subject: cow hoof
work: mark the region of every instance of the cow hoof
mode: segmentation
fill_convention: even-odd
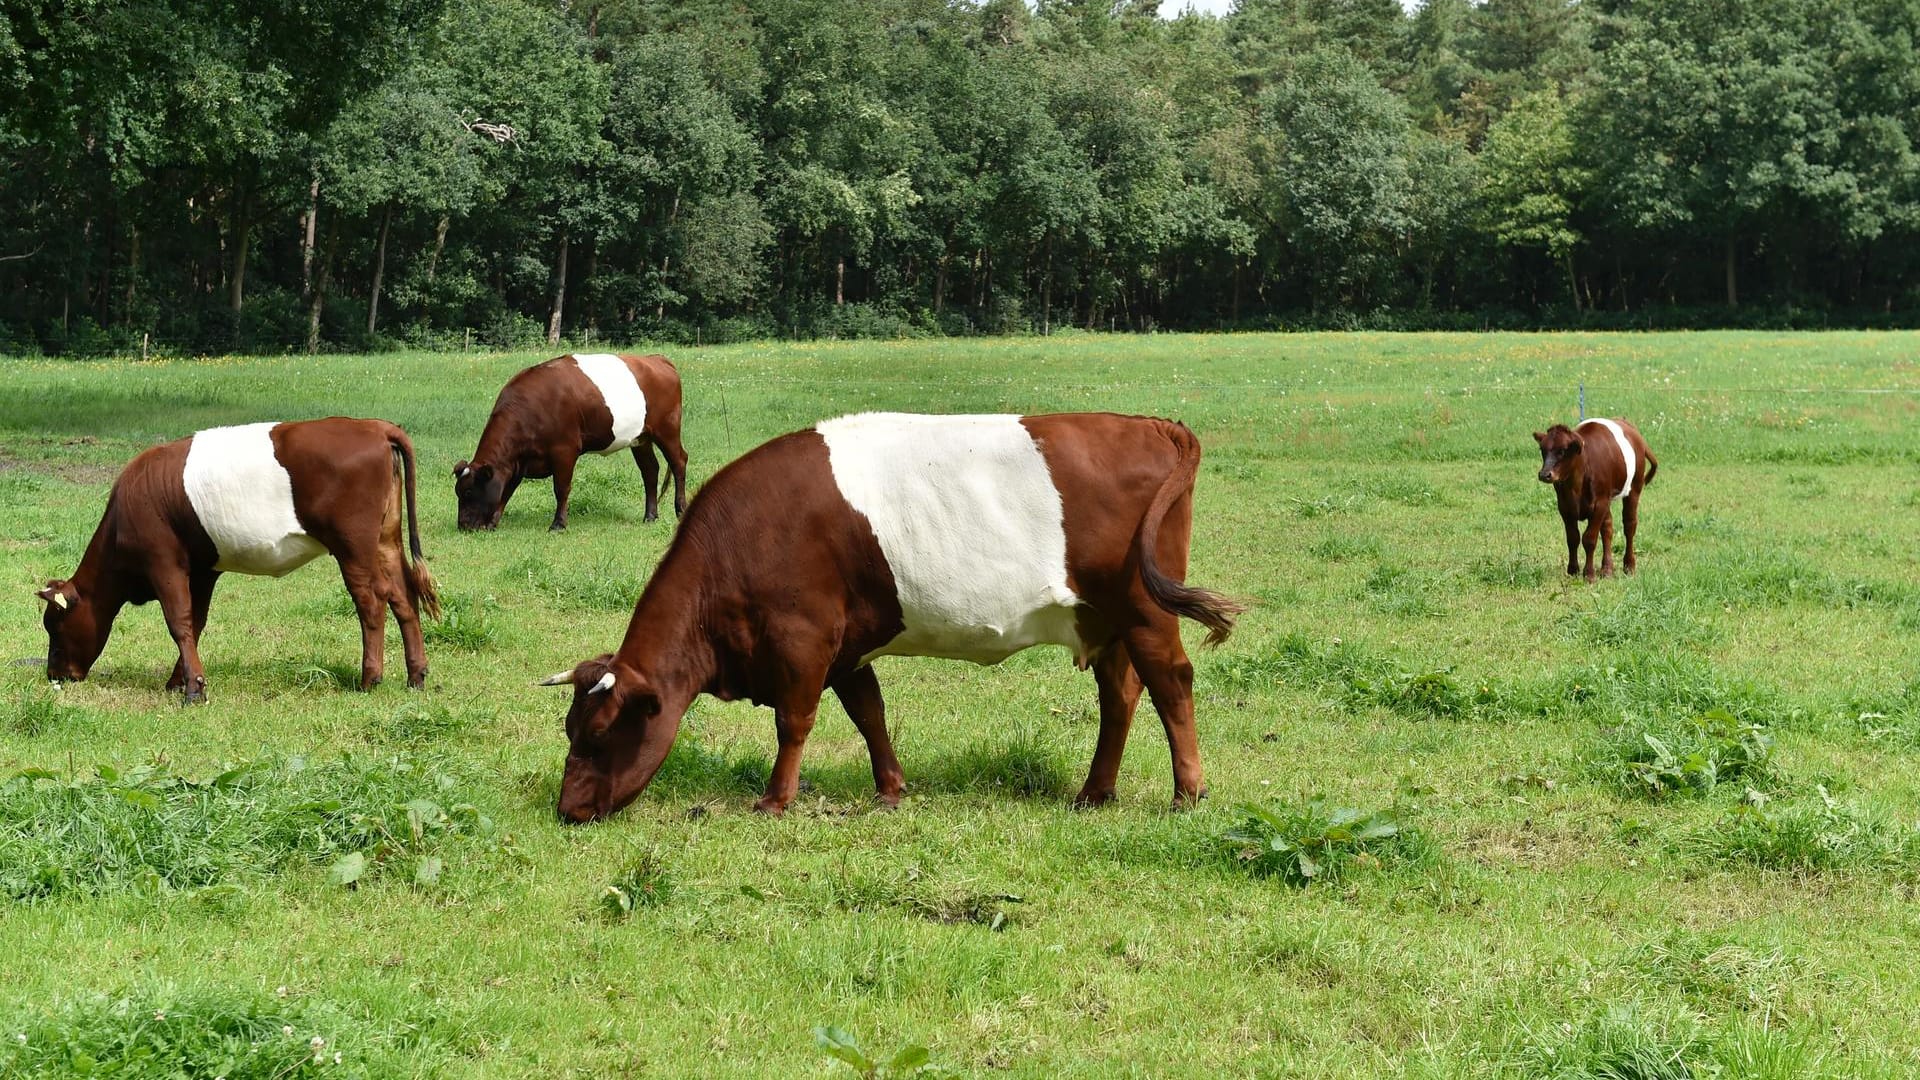
[[[904,794],[900,792],[887,793],[881,792],[876,794],[875,799],[876,810],[893,811],[898,809]]]
[[[363,677],[360,683],[359,688],[360,692],[370,692],[383,682],[383,677],[377,676],[371,678]]]
[[[1073,810],[1091,810],[1107,805],[1115,800],[1117,794],[1113,791],[1096,791],[1083,789],[1070,804]]]
[[[643,524],[648,524],[657,522],[659,520],[659,516],[656,511],[655,513],[649,513],[643,516]]]
[[[1200,803],[1208,798],[1209,794],[1207,788],[1202,788],[1196,793],[1186,794],[1176,793],[1172,803],[1172,809],[1176,811],[1196,809]]]
[[[426,672],[422,671],[419,675],[409,677],[408,682],[408,690],[423,691],[425,686]]]
[[[754,803],[754,812],[773,817],[782,817],[787,804],[767,797],[763,797]]]
[[[550,525],[549,532],[565,532],[567,528],[566,522],[556,521]]]
[[[206,684],[204,679],[198,679],[191,686],[184,681],[179,686],[173,688],[183,691],[183,705],[203,704],[207,701]]]

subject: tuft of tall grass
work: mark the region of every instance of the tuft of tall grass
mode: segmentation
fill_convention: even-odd
[[[1375,610],[1385,614],[1409,618],[1430,618],[1447,615],[1447,608],[1442,601],[1448,587],[1444,576],[1383,563],[1378,565],[1362,586],[1362,594]]]
[[[1471,567],[1471,573],[1476,580],[1486,585],[1505,588],[1533,588],[1546,584],[1550,575],[1559,573],[1558,568],[1537,556],[1512,552],[1502,555],[1488,553],[1477,556]]]
[[[613,556],[606,555],[584,570],[567,570],[537,556],[528,556],[509,565],[498,575],[502,583],[528,588],[567,608],[613,611],[627,611],[635,607],[644,583],[635,571],[619,564]]]
[[[1667,649],[1702,649],[1715,643],[1724,635],[1701,600],[1700,593],[1670,576],[1643,574],[1616,589],[1597,594],[1594,602],[1584,610],[1569,612],[1564,623],[1576,640],[1602,648]]]
[[[88,994],[0,1021],[0,1075],[44,1077],[114,1077],[120,1080],[172,1080],[177,1077],[224,1077],[230,1080],[280,1080],[310,1076],[346,1077],[417,1076],[431,1073],[453,1056],[441,1030],[451,1026],[445,1019],[375,1018],[326,1002],[224,988],[186,988],[158,985],[108,994]]]
[[[1780,777],[1774,762],[1774,741],[1766,726],[1741,720],[1725,710],[1715,709],[1685,720],[1621,725],[1604,734],[1601,744],[1586,758],[1589,772],[1626,795],[1657,800],[1674,795],[1704,795],[1729,782],[1764,788],[1777,784]]]
[[[447,648],[465,652],[480,652],[494,647],[498,631],[493,617],[499,602],[491,595],[476,598],[464,595],[443,596],[441,603],[441,619],[422,621],[424,642],[431,648]]]
[[[1815,1071],[1821,1063],[1797,1035],[1742,1021],[1710,1028],[1690,1012],[1650,1002],[1631,1001],[1611,1003],[1605,1009],[1578,1020],[1528,1032],[1506,1071],[1512,1074],[1545,1080],[1695,1080],[1709,1076],[1736,1076],[1751,1080],[1789,1080],[1828,1073]]]
[[[1920,833],[1913,826],[1899,824],[1874,811],[1835,799],[1823,785],[1816,787],[1816,797],[1779,804],[1754,792],[1722,822],[1694,834],[1686,841],[1687,846],[1715,860],[1801,874],[1911,866],[1920,858]]]
[[[936,923],[951,925],[978,925],[999,932],[1011,924],[1012,906],[1023,902],[1023,897],[1001,890],[980,890],[968,882],[941,882],[915,864],[900,869],[854,872],[844,870],[825,879],[829,903],[842,910],[865,912],[891,910]]]
[[[204,780],[180,776],[154,764],[126,770],[100,764],[92,777],[65,777],[44,769],[28,769],[0,785],[0,897],[20,903],[62,896],[200,889],[235,878],[359,855],[362,868],[353,881],[392,861],[406,859],[416,870],[452,837],[489,837],[493,820],[478,807],[490,797],[486,787],[449,776],[438,764],[395,757],[370,762],[349,757],[313,766],[298,758],[240,764]]]
[[[960,752],[935,763],[923,773],[927,787],[936,790],[987,792],[1037,798],[1050,798],[1065,795],[1074,779],[1074,767],[1070,762],[1059,726],[1030,719],[1019,719],[1002,729],[1006,734],[1001,738],[970,741]]]
[[[90,711],[70,704],[58,683],[43,683],[23,687],[4,703],[3,724],[5,729],[19,735],[33,737],[53,731],[68,729],[90,722],[95,716]]]

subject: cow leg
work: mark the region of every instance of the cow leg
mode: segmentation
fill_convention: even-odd
[[[643,440],[631,446],[631,451],[642,475],[645,494],[644,522],[655,522],[658,517],[659,464],[653,451],[651,440]]]
[[[382,580],[386,602],[401,630],[409,689],[423,689],[428,669],[421,622],[407,585],[404,557],[396,521],[396,529],[389,542],[382,545]],[[384,631],[384,614],[381,625]],[[384,641],[380,647],[383,654]]]
[[[365,557],[338,556],[344,583],[354,603],[361,624],[363,651],[360,690],[367,691],[379,684],[384,677],[384,639],[386,616],[386,591],[380,551],[376,551]]]
[[[212,592],[219,575],[218,571],[209,569],[199,574],[192,575],[189,582],[192,626],[196,650],[198,640],[204,633]],[[164,689],[171,691],[185,689],[187,681],[184,657],[178,661]]]
[[[1601,511],[1595,511],[1589,521],[1583,540],[1585,555],[1584,579],[1590,582],[1596,580],[1595,554],[1602,525]]]
[[[1172,756],[1175,807],[1191,805],[1206,795],[1193,712],[1193,668],[1180,641],[1178,620],[1169,615],[1148,625],[1131,629],[1125,636],[1125,645],[1133,666],[1151,698],[1166,730]]]
[[[1609,504],[1601,516],[1601,547],[1603,555],[1600,577],[1610,577],[1614,573],[1612,552],[1614,533],[1611,504]]]
[[[879,802],[889,808],[897,807],[902,798],[904,786],[903,773],[891,744],[885,724],[884,704],[877,678],[871,666],[867,665],[847,674],[832,685],[833,690],[867,744]]]
[[[577,458],[565,451],[552,455],[553,475],[553,482],[556,505],[555,513],[549,531],[564,531],[568,524],[568,509],[574,470]]]
[[[177,667],[181,679],[177,687],[183,691],[185,702],[189,704],[205,700],[206,677],[197,651],[197,632],[194,616],[194,584],[187,572],[174,568],[150,573],[150,580],[169,631],[179,651]],[[176,688],[171,678],[168,688]]]
[[[1143,684],[1123,643],[1117,640],[1111,643],[1096,656],[1092,665],[1097,684],[1100,713],[1100,726],[1095,752],[1086,782],[1072,803],[1076,809],[1088,809],[1106,804],[1115,798],[1118,771]]]
[[[804,744],[813,727],[817,713],[819,692],[815,689],[809,704],[804,693],[793,693],[791,702],[777,707],[775,717],[778,742],[778,751],[765,793],[755,804],[755,811],[775,816],[781,815],[797,793],[799,766]]]
[[[1567,574],[1572,577],[1580,573],[1579,553],[1581,540],[1577,517],[1563,512],[1563,522],[1568,553]]]
[[[674,506],[677,517],[684,513],[686,505],[686,473],[687,455],[682,446],[678,432],[657,434],[654,438],[666,460],[674,482]]]
[[[1636,573],[1636,560],[1635,539],[1637,524],[1639,494],[1635,493],[1626,498],[1623,503],[1623,528],[1625,545],[1624,562],[1624,572],[1629,575]]]

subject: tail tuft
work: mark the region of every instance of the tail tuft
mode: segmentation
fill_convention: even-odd
[[[1143,584],[1152,600],[1169,613],[1196,621],[1208,628],[1206,646],[1216,646],[1227,640],[1234,627],[1236,616],[1248,609],[1246,604],[1217,592],[1175,581],[1160,570],[1155,557],[1156,538],[1166,515],[1178,498],[1191,492],[1200,464],[1201,448],[1196,437],[1182,424],[1167,422],[1166,430],[1180,451],[1180,461],[1164,479],[1141,522],[1136,537],[1139,568]]]
[[[424,561],[416,558],[408,562],[405,569],[406,582],[410,597],[417,610],[432,620],[438,621],[441,616],[441,606],[436,583]]]

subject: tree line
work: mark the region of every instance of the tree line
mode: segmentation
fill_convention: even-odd
[[[942,334],[1291,325],[1704,325],[1778,321],[1861,325],[1920,321],[1914,275],[1920,218],[1920,0],[1427,0],[1409,14],[1394,0],[1241,0],[1228,16],[1165,15],[1147,0],[477,0],[7,0],[0,49],[0,353],[121,351],[144,339],[198,351],[840,335]]]

